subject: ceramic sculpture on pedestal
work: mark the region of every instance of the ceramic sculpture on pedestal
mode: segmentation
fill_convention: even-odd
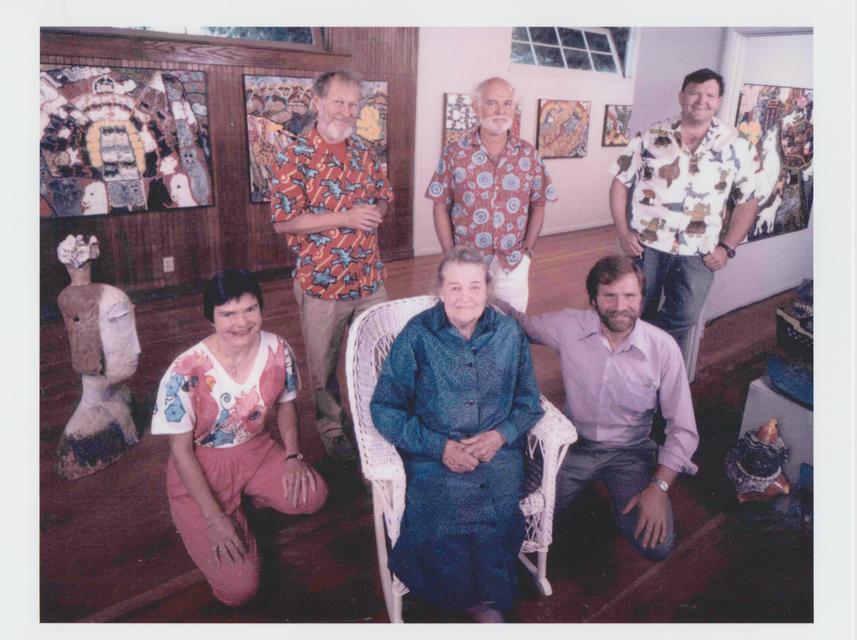
[[[765,501],[790,492],[791,484],[782,470],[782,465],[788,460],[789,450],[779,435],[776,418],[771,418],[759,427],[757,431],[745,433],[734,448],[726,456],[726,473],[735,487],[738,501],[742,503],[752,501]]]
[[[91,263],[99,254],[97,238],[69,235],[57,248],[58,259],[66,266],[72,283],[59,294],[58,302],[69,337],[73,368],[81,374],[83,391],[80,402],[65,428],[58,445],[58,474],[68,480],[95,473],[119,458],[138,442],[138,432],[131,415],[131,391],[124,382],[136,372],[140,350],[135,324],[134,306],[124,292],[110,285],[91,283]]]

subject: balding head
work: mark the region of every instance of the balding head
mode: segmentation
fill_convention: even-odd
[[[509,93],[514,100],[515,89],[513,85],[502,77],[491,77],[480,82],[475,88],[472,97],[474,108],[478,105],[483,104],[487,95],[494,92],[495,88]]]

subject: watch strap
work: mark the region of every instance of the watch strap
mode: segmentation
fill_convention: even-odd
[[[293,453],[286,456],[284,460],[287,461],[291,459],[296,459],[301,460],[305,459],[302,453],[298,452],[299,453]]]
[[[651,483],[655,485],[658,489],[665,493],[669,492],[668,491],[670,486],[668,482],[656,477],[651,478]]]
[[[728,258],[733,259],[736,254],[736,250],[729,246],[725,243],[720,241],[717,246],[723,247],[727,254]]]

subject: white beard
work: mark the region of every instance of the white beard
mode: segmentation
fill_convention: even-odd
[[[498,135],[505,133],[511,129],[512,125],[512,118],[507,116],[494,116],[486,118],[480,120],[480,124],[484,129],[493,134]]]

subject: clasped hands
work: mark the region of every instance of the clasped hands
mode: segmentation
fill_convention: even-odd
[[[447,440],[444,449],[442,460],[445,466],[455,473],[464,473],[474,471],[480,462],[489,462],[506,441],[503,436],[498,430],[490,430],[462,440],[461,441]]]

